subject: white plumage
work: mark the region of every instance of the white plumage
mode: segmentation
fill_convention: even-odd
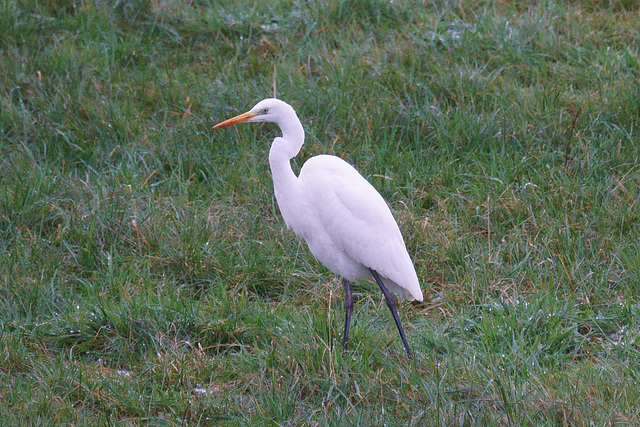
[[[333,272],[350,281],[371,278],[370,268],[378,272],[387,286],[399,296],[408,300],[423,299],[416,273],[399,229],[385,201],[369,182],[364,179],[353,167],[338,157],[326,155],[319,155],[308,160],[300,170],[299,180],[310,215],[304,217],[310,222],[314,222],[313,231],[302,236],[307,242],[312,253]]]
[[[387,289],[404,299],[422,301],[423,297],[414,267],[397,224],[385,201],[372,185],[349,164],[336,156],[320,155],[310,158],[301,168],[299,176],[295,176],[289,161],[298,154],[304,142],[304,130],[293,108],[283,101],[276,99],[265,99],[257,104],[248,112],[217,124],[213,129],[243,122],[274,122],[281,128],[282,136],[274,139],[269,156],[276,199],[285,223],[299,236],[305,240],[314,256],[333,272],[342,276],[345,287],[345,303],[346,315],[343,345],[346,350],[351,313],[353,304],[349,282],[360,279],[374,279],[383,291],[403,341],[407,354],[411,354],[398,316],[393,297],[388,294]]]

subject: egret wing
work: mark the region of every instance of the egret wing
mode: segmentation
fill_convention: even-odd
[[[381,275],[395,282],[394,284],[406,290],[414,297],[421,300],[422,296],[413,264],[406,249],[402,236],[395,220],[382,196],[349,164],[334,156],[317,156],[306,162],[300,176],[309,205],[338,249],[343,251],[355,261],[375,270]]]

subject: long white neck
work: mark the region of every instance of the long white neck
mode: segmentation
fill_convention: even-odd
[[[294,212],[302,207],[298,204],[302,199],[298,179],[291,167],[290,160],[298,154],[304,142],[304,130],[299,120],[292,109],[291,115],[287,115],[286,119],[277,122],[282,132],[282,137],[275,138],[272,144],[269,155],[269,161],[272,174],[275,195],[282,215],[288,227],[296,231],[295,218],[297,217]]]

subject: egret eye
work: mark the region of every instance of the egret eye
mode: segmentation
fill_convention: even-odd
[[[269,110],[266,108],[261,110],[261,114],[265,115],[267,114]]]

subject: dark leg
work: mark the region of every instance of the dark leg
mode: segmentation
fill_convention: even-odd
[[[351,317],[353,309],[353,299],[352,295],[349,281],[343,278],[343,282],[345,290],[345,322],[343,340],[343,351],[346,351],[347,347],[350,325]]]
[[[408,343],[403,330],[398,314],[394,296],[392,296],[383,283],[380,277],[376,271],[372,269],[370,269],[374,279],[381,289],[385,297],[388,306],[391,311],[393,317],[403,342],[407,356],[411,356],[412,354]]]

